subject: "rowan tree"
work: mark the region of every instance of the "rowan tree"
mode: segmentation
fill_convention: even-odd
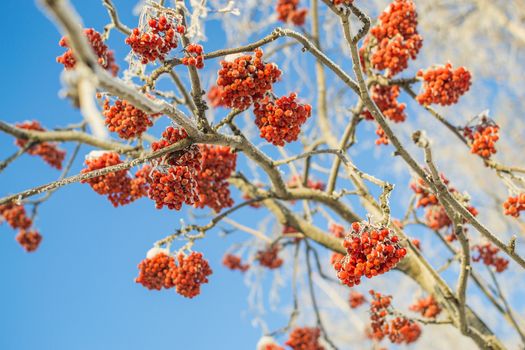
[[[509,275],[522,280],[525,267],[521,211],[525,210],[525,170],[512,155],[520,150],[511,141],[524,125],[507,123],[505,117],[483,111],[485,100],[476,98],[478,75],[479,58],[474,55],[455,63],[453,55],[443,58],[436,51],[460,49],[457,40],[436,41],[436,27],[428,24],[433,1],[394,0],[388,1],[341,0],[245,1],[141,1],[139,21],[123,24],[112,0],[101,0],[110,17],[105,28],[92,28],[67,0],[39,0],[63,36],[56,41],[65,51],[56,61],[64,66],[65,95],[80,111],[84,119],[74,124],[59,123],[45,130],[37,120],[12,124],[0,120],[0,131],[11,136],[18,150],[0,163],[0,172],[23,155],[37,156],[61,173],[56,181],[15,193],[8,188],[0,202],[0,218],[13,229],[13,237],[28,253],[46,249],[46,236],[54,233],[36,230],[37,210],[57,189],[80,182],[116,207],[147,201],[163,215],[187,215],[173,232],[160,232],[137,264],[137,287],[188,298],[214,292],[214,269],[240,270],[248,279],[253,272],[287,276],[291,284],[278,292],[291,296],[287,324],[263,327],[257,349],[319,349],[382,348],[404,344],[414,348],[444,348],[443,335],[468,347],[499,349],[525,347],[525,325],[519,311],[523,284],[509,285]],[[217,232],[239,237],[217,265],[200,252],[208,237]],[[205,22],[218,19],[224,24],[219,50],[206,38]],[[70,175],[73,164],[84,154],[84,167],[78,174]],[[111,50],[110,37],[127,45],[123,52]],[[454,23],[454,4],[448,12],[437,23]],[[66,155],[59,144],[77,142],[75,151]],[[473,185],[479,176],[491,179],[491,187]],[[520,28],[508,27],[513,37],[525,38]],[[443,152],[442,144],[455,144],[454,152]],[[499,67],[483,67],[494,76]],[[245,27],[248,16],[257,30]],[[511,52],[501,50],[498,60]],[[245,215],[258,219],[243,222]]]

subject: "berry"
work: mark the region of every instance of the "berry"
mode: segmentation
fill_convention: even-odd
[[[170,20],[165,16],[161,16],[157,19],[150,19],[146,25],[142,29],[135,28],[125,41],[129,45],[134,53],[138,56],[142,64],[153,62],[158,59],[161,61],[165,60],[166,56],[170,51],[178,46],[178,40],[176,34],[179,33],[184,32],[184,28],[178,25],[174,20]]]
[[[175,286],[177,293],[188,298],[192,298],[200,294],[200,289],[202,284],[208,283],[208,277],[213,273],[207,261],[203,257],[202,253],[197,252],[193,252],[189,255],[179,254],[177,258],[178,264],[176,268],[171,270],[168,277],[171,279],[171,284]]]
[[[295,102],[296,97],[296,93],[292,93],[288,96],[284,96],[276,100],[272,97],[268,96],[254,104],[254,113],[256,117],[255,122],[260,131],[260,136],[273,144],[277,146],[284,146],[285,142],[289,142],[296,141],[301,130],[301,127],[311,115],[311,106],[307,104],[305,105]]]
[[[395,267],[400,260],[406,255],[406,249],[401,247],[398,242],[400,240],[387,227],[377,227],[367,223],[362,223],[354,222],[350,231],[343,242],[343,247],[346,249],[347,253],[343,260],[334,264],[333,265],[339,279],[342,283],[352,287],[359,284],[362,276],[370,278],[386,272]]]
[[[248,264],[242,264],[241,258],[238,256],[231,254],[226,254],[223,259],[223,265],[226,267],[231,270],[238,270],[242,272],[243,272],[247,271],[250,267],[250,265]]]
[[[39,246],[42,240],[42,237],[37,230],[31,230],[21,229],[16,237],[16,239],[21,246],[28,252],[32,252],[36,250]]]
[[[225,60],[221,61],[221,68],[218,72],[217,86],[222,89],[221,94],[222,101],[227,107],[234,108],[238,110],[245,110],[253,103],[263,98],[265,93],[272,89],[272,84],[276,82],[281,76],[281,72],[275,64],[271,63],[264,63],[262,60],[263,53],[261,49],[256,49],[253,56],[249,55],[242,55],[237,57],[232,60]]]
[[[195,205],[196,207],[201,208],[207,206],[218,212],[224,208],[230,207],[234,204],[230,193],[229,184],[226,180],[230,177],[231,173],[235,170],[237,154],[232,152],[229,146],[200,145],[202,167],[196,178],[199,198]]]
[[[521,211],[525,210],[525,193],[520,193],[520,194],[513,197],[509,196],[505,202],[503,204],[504,210],[504,214],[507,215],[515,217],[519,217]]]
[[[453,71],[452,64],[448,63],[444,66],[430,69],[425,72],[421,70],[416,74],[424,81],[423,86],[423,90],[416,98],[419,103],[423,105],[438,104],[445,106],[457,103],[460,96],[467,92],[470,88],[471,82],[471,73],[463,67],[460,67]]]
[[[11,202],[11,203],[0,205],[0,215],[8,224],[10,226],[14,229],[21,229],[25,230],[29,228],[32,224],[32,220],[27,216],[24,206],[15,204]]]
[[[259,250],[256,255],[256,260],[258,260],[260,265],[269,269],[276,269],[282,266],[283,262],[284,262],[282,258],[278,257],[278,254],[281,248],[276,245],[272,245],[274,246],[269,245],[265,250]]]
[[[115,62],[114,53],[108,49],[102,40],[101,34],[92,28],[84,29],[84,33],[98,58],[98,63],[105,69],[111,72],[113,76],[117,75],[119,68]],[[63,64],[65,69],[68,70],[74,69],[76,62],[73,52],[69,47],[66,37],[62,37],[58,44],[69,49],[61,56],[57,57],[57,62]]]
[[[203,46],[196,44],[190,44],[186,47],[185,51],[187,56],[183,57],[182,60],[182,64],[196,67],[197,69],[201,69],[205,66],[204,65]]]
[[[319,344],[320,332],[320,328],[300,327],[296,327],[290,334],[288,339],[284,344],[295,350],[324,350],[325,348]]]
[[[27,149],[27,154],[38,156],[42,158],[48,165],[59,170],[62,169],[62,164],[65,157],[65,151],[58,148],[56,143],[45,142],[41,142]],[[31,122],[27,122],[16,124],[16,127],[23,129],[29,130],[42,131],[46,131],[36,120]],[[21,148],[25,147],[28,141],[23,139],[16,139],[16,145]]]
[[[421,251],[421,243],[419,239],[412,239],[412,241],[411,241],[414,246],[419,250]]]
[[[428,297],[418,299],[414,304],[410,306],[410,310],[420,313],[423,317],[428,318],[436,318],[440,313],[442,309],[441,308],[435,299],[433,295],[429,295]]]
[[[109,100],[105,100],[103,114],[105,117],[105,123],[110,131],[115,132],[123,139],[130,139],[138,137],[150,127],[154,124],[146,113],[130,104],[127,100],[116,100],[114,105],[111,107]]]
[[[132,188],[131,183],[132,179],[128,175],[126,170],[121,170],[81,181],[83,183],[88,183],[94,191],[101,195],[106,195],[112,204],[116,207],[131,203],[135,198],[131,195]],[[96,151],[89,154],[86,158],[85,163],[87,167],[81,170],[82,174],[112,166],[117,165],[122,163],[119,155],[114,152],[105,152],[101,153]]]
[[[472,260],[475,262],[483,261],[484,264],[488,266],[492,266],[495,268],[496,272],[500,273],[507,269],[509,262],[510,261],[506,259],[497,255],[500,249],[490,243],[483,244],[477,244],[470,248],[478,254],[472,256]]]
[[[350,293],[349,298],[349,303],[351,308],[353,309],[357,308],[362,305],[366,302],[366,300],[363,294],[360,293],[352,290]]]
[[[167,251],[160,249],[155,249],[159,252],[150,257],[145,259],[139,263],[138,267],[139,271],[139,275],[135,280],[136,283],[140,283],[149,290],[160,290],[163,288],[169,288],[173,287],[170,277],[170,271],[175,268],[175,259],[171,256],[168,255]],[[155,248],[150,251],[150,252],[154,252]]]
[[[308,11],[306,8],[298,9],[299,0],[279,0],[276,7],[276,11],[278,15],[278,19],[279,21],[291,23],[297,26],[301,26],[304,25],[306,16]]]
[[[385,117],[397,123],[402,122],[406,120],[406,116],[405,112],[406,104],[402,103],[398,103],[397,99],[400,93],[400,89],[398,85],[389,86],[373,85],[370,90],[370,93],[372,98]],[[366,120],[375,120],[368,110],[364,110],[363,115]]]

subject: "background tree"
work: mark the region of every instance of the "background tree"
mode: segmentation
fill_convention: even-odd
[[[65,51],[56,61],[64,66],[64,95],[80,108],[84,121],[47,130],[37,121],[12,124],[0,121],[0,130],[14,137],[18,150],[3,161],[0,168],[16,167],[16,159],[27,153],[62,171],[58,180],[17,193],[9,186],[0,202],[0,212],[6,223],[18,232],[16,240],[29,253],[41,248],[42,236],[34,224],[40,207],[57,189],[75,182],[85,183],[116,207],[129,205],[143,197],[168,215],[193,207],[174,231],[154,243],[138,266],[136,282],[151,290],[171,289],[188,299],[213,290],[213,268],[200,249],[215,231],[224,233],[227,240],[236,232],[249,233],[254,239],[238,239],[224,255],[223,266],[243,272],[254,296],[261,292],[260,273],[274,273],[276,283],[270,289],[270,304],[287,313],[287,322],[278,326],[264,322],[261,298],[249,298],[264,336],[257,346],[261,349],[378,347],[401,343],[423,348],[441,348],[447,343],[497,349],[522,347],[524,339],[521,302],[523,258],[520,213],[525,207],[523,170],[520,166],[521,124],[519,114],[523,43],[519,2],[508,4],[479,1],[440,4],[402,0],[362,4],[349,0],[246,2],[201,1],[145,2],[138,5],[139,22],[124,24],[111,0],[102,1],[111,22],[100,31],[86,26],[68,0],[44,0],[40,3],[64,35],[59,44]],[[208,25],[216,26],[215,19],[223,23],[224,49],[206,40]],[[69,174],[84,145],[89,146],[83,169],[76,175]],[[113,52],[106,39],[117,37],[127,45],[126,52]],[[76,143],[67,156],[60,143]],[[277,295],[289,295],[287,303],[279,302]],[[243,218],[249,212],[259,223]],[[291,282],[282,290],[282,278]],[[127,55],[124,65],[117,58]]]

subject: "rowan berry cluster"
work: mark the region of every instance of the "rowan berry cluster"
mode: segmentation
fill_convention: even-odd
[[[163,288],[169,289],[175,287],[176,292],[185,297],[192,298],[200,294],[200,288],[201,284],[208,283],[208,276],[213,273],[207,261],[203,258],[202,253],[193,252],[186,256],[181,253],[177,255],[177,260],[168,254],[166,250],[154,248],[143,261],[138,264],[139,276],[134,280],[150,290],[154,289],[159,290]]]
[[[276,245],[269,245],[263,250],[259,250],[256,255],[255,259],[259,262],[260,265],[269,269],[276,269],[282,266],[284,260],[278,256],[279,250],[280,252],[280,247]]]
[[[380,71],[386,70],[386,76],[391,77],[406,69],[408,66],[409,59],[415,59],[422,46],[422,39],[417,30],[417,14],[414,2],[410,0],[395,0],[379,15],[379,24],[372,28],[370,32],[371,36],[365,42],[364,46],[361,50],[361,54],[365,61],[369,60],[373,68]]]
[[[135,107],[127,101],[119,99],[115,101],[114,105],[110,105],[110,100],[104,100],[103,113],[105,117],[105,123],[111,132],[117,132],[122,139],[130,139],[138,137],[150,127],[153,125],[153,124],[148,114],[141,110]]]
[[[124,169],[88,179],[82,180],[81,183],[88,183],[94,191],[101,195],[106,195],[112,204],[116,207],[128,204],[141,197],[144,193],[145,180],[140,177],[133,179],[128,175],[127,170]],[[85,162],[86,168],[82,169],[81,173],[84,174],[93,171],[103,169],[107,167],[113,166],[123,163],[119,155],[114,152],[105,152],[101,153],[96,151],[89,154],[86,158]]]
[[[221,61],[221,68],[218,72],[217,84],[221,91],[222,102],[230,108],[234,108],[238,110],[245,110],[253,103],[263,98],[265,93],[272,89],[272,84],[276,82],[281,76],[281,72],[275,64],[271,63],[265,63],[262,59],[263,53],[261,49],[256,49],[253,55],[242,55],[232,60],[225,60]]]
[[[499,248],[490,243],[483,244],[477,244],[472,247],[472,250],[478,254],[472,256],[472,260],[475,262],[483,261],[484,264],[488,266],[492,266],[495,268],[496,272],[500,273],[506,270],[510,261],[506,259],[497,255],[500,250]]]
[[[520,194],[513,197],[510,195],[504,203],[503,202],[504,214],[507,215],[515,217],[519,217],[520,213],[520,212],[525,210],[525,193],[520,193]]]
[[[28,252],[32,252],[36,250],[42,241],[42,237],[39,232],[35,230],[31,230],[21,229],[16,237],[17,242]]]
[[[409,344],[414,342],[421,336],[421,327],[416,323],[404,317],[395,317],[388,321],[387,317],[390,313],[389,309],[391,306],[391,296],[385,296],[378,292],[371,290],[370,293],[373,299],[370,303],[370,311],[371,329],[370,338],[381,341],[386,335],[390,341],[395,344]]]
[[[8,225],[15,229],[28,229],[32,224],[32,220],[28,217],[25,209],[23,205],[19,205],[12,202],[11,203],[0,205],[0,216],[4,219],[1,221],[6,221]]]
[[[222,88],[216,85],[213,85],[208,91],[207,98],[213,108],[223,107],[227,106],[226,105],[222,99]]]
[[[203,46],[196,44],[190,44],[185,48],[186,56],[182,58],[182,64],[189,66],[193,66],[197,68],[197,69],[201,69],[205,66],[204,65]]]
[[[436,318],[440,314],[442,310],[441,308],[435,299],[433,295],[429,295],[428,297],[421,298],[417,300],[414,304],[410,306],[410,310],[420,313],[423,317],[428,318]]]
[[[454,104],[458,102],[460,96],[467,92],[470,88],[471,84],[471,73],[464,67],[460,67],[454,70],[449,62],[448,63],[444,66],[438,67],[430,69],[425,72],[421,70],[417,73],[418,77],[423,80],[423,90],[416,98],[419,103],[423,105],[437,104],[445,106]]]
[[[268,95],[261,100],[254,103],[255,123],[260,131],[260,137],[277,146],[284,146],[285,142],[288,143],[296,141],[301,130],[301,127],[311,115],[311,106],[307,104],[301,104],[296,101],[296,94],[292,93],[288,96],[283,96],[276,100],[273,96]]]
[[[162,15],[157,18],[151,18],[142,29],[135,28],[125,41],[130,46],[132,50],[140,59],[142,64],[153,62],[158,59],[162,62],[170,51],[178,46],[177,33],[184,33],[185,27],[178,24],[175,19]]]
[[[236,164],[237,154],[233,152],[229,146],[200,145],[200,153],[202,154],[201,163],[201,169],[196,176],[199,199],[195,204],[196,207],[201,208],[207,206],[218,212],[224,208],[231,207],[233,202],[227,180],[235,170]]]
[[[202,253],[193,252],[186,256],[182,254],[178,254],[178,267],[171,273],[172,282],[176,289],[176,292],[181,295],[188,298],[192,298],[200,294],[200,289],[202,284],[208,283],[208,277],[213,273],[208,262],[203,257]]]
[[[299,4],[299,0],[279,0],[277,4],[276,11],[278,15],[278,20],[285,22],[291,23],[297,26],[301,26],[304,25],[306,16],[308,11],[307,8],[298,9]]]
[[[497,152],[494,144],[499,140],[499,126],[497,125],[491,120],[485,117],[483,117],[478,125],[470,125],[465,127],[463,131],[465,137],[470,141],[471,149],[471,153],[476,154],[483,158],[487,159]]]
[[[357,308],[362,305],[366,302],[365,296],[362,294],[356,291],[351,290],[349,297],[349,303],[351,308],[353,309]]]
[[[288,339],[284,344],[295,350],[322,350],[326,349],[319,343],[319,340],[321,333],[319,328],[305,327],[296,327],[290,334]]]
[[[52,167],[58,169],[58,170],[62,169],[62,164],[65,157],[65,152],[57,147],[57,144],[48,142],[40,142],[30,147],[27,151],[28,154],[37,156],[41,157],[43,161]],[[30,121],[16,124],[16,127],[23,129],[30,130],[41,131],[45,131],[38,121]],[[29,141],[24,139],[16,139],[16,145],[21,148],[26,147]]]
[[[345,258],[333,265],[341,282],[351,287],[360,283],[362,276],[370,278],[387,272],[395,266],[407,253],[406,249],[399,245],[399,238],[395,235],[386,227],[377,227],[367,223],[354,222],[351,226],[351,230],[344,240],[343,245],[347,252]]]
[[[115,61],[114,54],[103,42],[101,34],[92,28],[84,29],[84,35],[85,35],[98,58],[98,62],[102,67],[110,72],[114,76],[118,75],[119,68]],[[63,64],[65,69],[69,70],[74,68],[76,64],[76,60],[74,56],[73,52],[69,46],[67,37],[62,37],[58,45],[69,49],[61,56],[57,57],[57,62]]]
[[[250,268],[250,264],[243,264],[241,260],[241,257],[231,254],[226,254],[223,258],[222,262],[224,266],[231,270],[238,270],[242,272],[246,271]]]
[[[13,203],[6,204],[0,205],[0,223],[4,221],[15,230],[17,229],[20,231],[16,237],[17,242],[28,252],[32,252],[37,249],[43,237],[35,230],[29,230],[32,225],[32,220],[28,217],[24,206]]]
[[[400,92],[400,88],[396,85],[389,86],[373,85],[370,89],[370,93],[371,97],[374,101],[385,117],[397,123],[406,121],[406,113],[405,115],[406,104],[397,102]],[[363,115],[366,120],[375,120],[368,110],[364,110]]]

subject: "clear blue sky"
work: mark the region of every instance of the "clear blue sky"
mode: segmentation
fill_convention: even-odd
[[[253,349],[261,333],[250,324],[251,317],[247,312],[247,291],[240,273],[228,271],[221,266],[221,257],[233,240],[220,238],[214,234],[194,248],[205,253],[214,270],[210,284],[203,286],[203,294],[192,300],[186,299],[171,291],[149,291],[134,282],[137,272],[136,266],[154,242],[175,230],[183,213],[155,210],[151,202],[146,199],[117,210],[105,199],[97,195],[87,185],[75,184],[57,192],[41,209],[36,225],[45,238],[38,252],[26,254],[14,239],[16,233],[6,225],[0,225],[0,350],[25,349],[148,349],[162,347],[172,349]],[[0,61],[3,68],[2,99],[2,120],[13,122],[37,118],[44,126],[53,127],[80,121],[80,115],[67,101],[59,98],[61,66],[54,59],[64,51],[57,44],[61,36],[53,24],[37,8],[34,1],[7,0],[3,2],[5,16],[0,23],[2,53]],[[0,196],[56,179],[59,173],[46,165],[39,159],[25,155],[0,175]],[[74,1],[86,24],[101,31],[107,20],[107,14],[100,1]],[[0,134],[0,154],[3,159],[16,150],[11,137]],[[119,60],[124,58],[123,36],[114,32],[109,45],[116,49]],[[127,1],[114,1],[122,10],[122,18],[130,25],[136,23]],[[82,156],[71,170],[76,174],[82,167]],[[83,147],[80,154],[85,154],[89,148]]]

